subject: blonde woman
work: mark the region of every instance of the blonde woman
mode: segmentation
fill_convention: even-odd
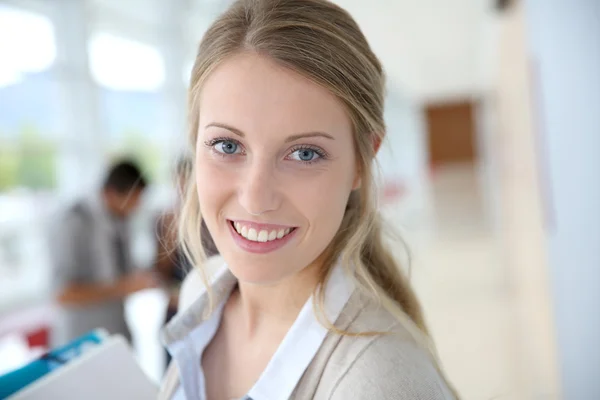
[[[216,400],[351,399],[454,399],[454,395],[439,369],[417,299],[385,243],[374,197],[373,161],[384,135],[384,76],[381,65],[354,20],[342,8],[323,0],[238,0],[214,22],[202,39],[193,71],[190,91],[191,143],[195,151],[194,173],[182,214],[180,235],[206,290],[196,286],[196,300],[164,329],[163,340],[174,360],[165,377],[159,398]],[[204,261],[200,236],[202,220],[206,224],[222,257]],[[219,264],[215,276],[207,273]]]

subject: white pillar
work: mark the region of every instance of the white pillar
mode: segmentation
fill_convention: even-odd
[[[538,125],[546,167],[546,201],[548,212],[547,238],[559,353],[563,399],[600,399],[600,2],[596,0],[531,0],[525,3],[532,55],[537,68],[538,85],[537,96]]]
[[[165,125],[161,137],[165,144],[165,148],[169,155],[176,157],[183,149],[187,148],[188,138],[187,109],[187,84],[184,80],[184,69],[187,61],[188,37],[186,27],[189,5],[187,0],[177,0],[164,3],[163,12],[163,24],[160,47],[162,53],[164,57],[166,75],[164,90],[164,101]],[[170,162],[168,167],[172,167]]]
[[[548,258],[546,252],[546,237],[544,216],[542,212],[544,195],[540,179],[539,147],[535,129],[535,114],[532,109],[533,99],[531,91],[531,65],[526,32],[526,21],[523,2],[518,2],[502,16],[498,50],[498,66],[491,106],[496,127],[491,131],[490,148],[494,150],[493,161],[494,184],[498,206],[496,224],[501,253],[501,261],[506,267],[506,284],[514,306],[515,337],[514,346],[506,356],[514,360],[514,375],[510,377],[515,383],[514,391],[529,399],[559,399],[558,379],[554,317],[549,279]]]
[[[64,113],[63,117],[64,127],[63,137],[60,141],[59,159],[57,168],[60,194],[68,197],[75,196],[91,189],[101,176],[104,167],[103,152],[104,137],[98,113],[98,93],[89,71],[88,50],[88,42],[90,30],[90,19],[88,2],[81,0],[64,0],[56,2],[52,18],[56,32],[57,50],[56,75],[60,82]]]

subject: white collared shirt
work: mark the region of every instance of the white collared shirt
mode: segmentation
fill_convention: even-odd
[[[242,400],[279,400],[289,398],[300,379],[319,349],[328,332],[327,328],[321,325],[313,312],[312,296],[304,305],[295,321],[276,351],[258,380]],[[225,303],[228,297],[227,295],[210,318],[190,331],[183,339],[171,343],[168,348],[178,366],[180,375],[180,385],[172,399],[176,400],[206,400],[206,386],[201,365],[202,354],[216,333],[220,323]],[[334,267],[325,289],[325,314],[329,321],[335,321],[348,301],[355,286],[347,276],[339,262]],[[226,265],[216,275],[222,275],[229,272]]]

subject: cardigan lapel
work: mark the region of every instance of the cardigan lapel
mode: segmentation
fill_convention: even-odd
[[[160,339],[163,345],[167,347],[183,339],[196,327],[208,318],[213,310],[209,309],[210,305],[209,293],[206,290],[197,300],[193,302],[185,312],[176,315],[163,329],[160,335]],[[210,289],[213,296],[213,307],[220,304],[237,283],[236,279],[228,268],[224,267],[218,274]],[[158,400],[167,400],[172,398],[179,386],[180,382],[179,372],[175,362],[171,362],[167,370],[158,394]]]
[[[312,400],[316,392],[326,366],[330,367],[329,362],[338,345],[345,336],[329,331],[321,346],[300,380],[290,398],[290,400]],[[347,330],[356,319],[367,304],[367,300],[362,296],[358,290],[355,290],[338,318],[335,322],[335,326],[341,330]]]

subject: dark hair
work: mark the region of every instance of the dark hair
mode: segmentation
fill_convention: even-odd
[[[105,189],[111,189],[121,193],[126,193],[137,189],[142,190],[147,186],[147,182],[137,164],[132,161],[122,161],[112,165],[105,179],[103,187]]]

